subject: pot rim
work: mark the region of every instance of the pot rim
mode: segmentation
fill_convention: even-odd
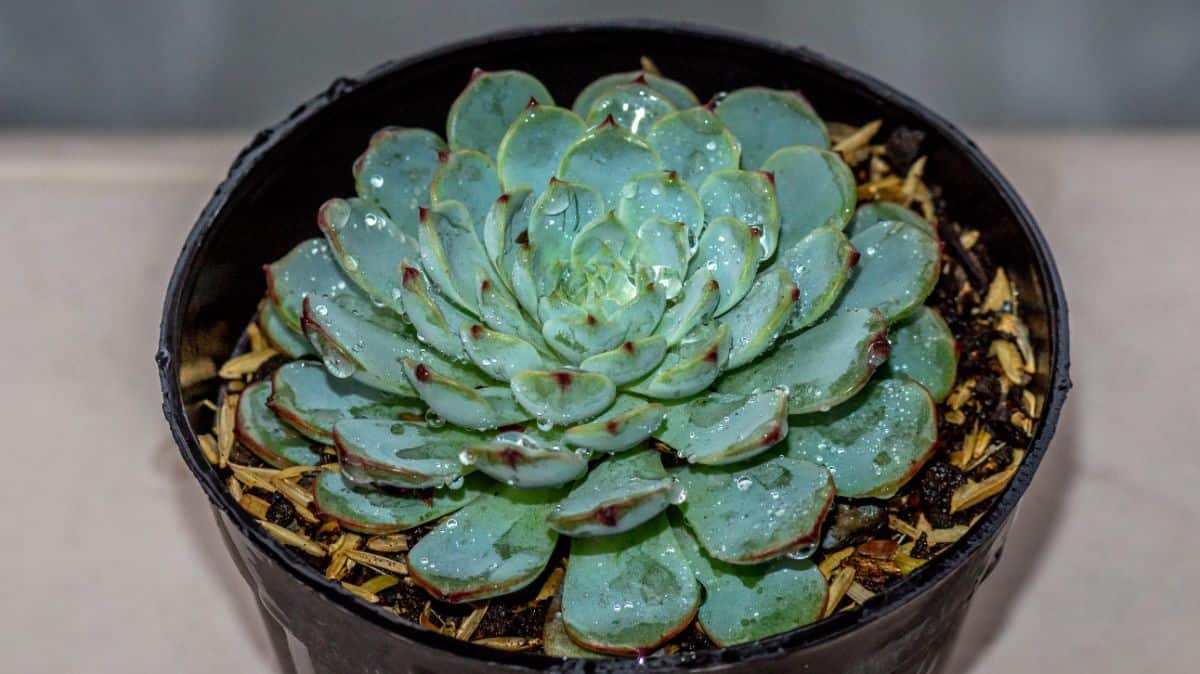
[[[236,158],[189,233],[174,268],[165,296],[157,358],[165,419],[184,460],[214,506],[265,554],[333,603],[366,620],[422,644],[468,658],[518,667],[546,668],[584,660],[497,651],[429,632],[361,599],[332,582],[273,539],[235,504],[213,467],[202,460],[197,437],[188,420],[179,383],[179,352],[185,293],[190,296],[195,280],[194,267],[198,256],[239,183],[288,134],[345,95],[396,72],[489,43],[518,41],[552,34],[624,32],[683,35],[770,51],[844,80],[889,105],[903,109],[946,138],[950,147],[965,157],[1011,211],[1022,235],[1030,242],[1045,294],[1051,354],[1048,391],[1042,419],[1024,460],[1002,495],[961,540],[896,584],[879,593],[864,607],[752,643],[646,659],[586,660],[598,673],[705,667],[745,662],[835,639],[887,615],[937,586],[999,532],[1030,483],[1052,437],[1070,387],[1068,308],[1062,284],[1049,247],[1036,222],[1012,186],[972,140],[945,118],[883,82],[802,46],[793,47],[721,29],[686,23],[638,20],[589,22],[528,27],[485,34],[456,42],[400,60],[384,61],[359,78],[337,78],[327,89],[304,102],[281,121],[257,133]]]

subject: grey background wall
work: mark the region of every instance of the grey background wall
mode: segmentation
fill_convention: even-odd
[[[515,26],[623,17],[641,17],[706,23],[794,44],[805,44],[890,81],[962,123],[978,127],[1183,127],[1200,125],[1200,2],[1155,0],[1021,0],[985,2],[926,0],[871,2],[864,0],[693,0],[656,2],[621,0],[533,0],[518,2],[443,0],[370,0],[355,2],[310,2],[306,0],[0,0],[0,127],[141,129],[254,127],[276,119],[338,75],[359,73],[381,60],[408,55],[451,40]]]

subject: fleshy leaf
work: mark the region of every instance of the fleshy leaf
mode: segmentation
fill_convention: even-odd
[[[821,524],[834,497],[834,483],[828,470],[821,466],[785,455],[771,453],[744,464],[729,466],[685,466],[676,474],[686,493],[686,499],[680,507],[689,525],[706,552],[716,559],[733,564],[757,564],[783,555],[806,556],[815,550],[819,539]]]
[[[588,185],[598,191],[607,205],[614,206],[618,203],[622,186],[632,178],[644,173],[661,171],[662,166],[658,155],[645,140],[607,120],[586,133],[568,148],[561,158],[557,175],[564,180]]]
[[[507,388],[499,387],[472,388],[455,379],[440,374],[422,363],[412,359],[404,359],[403,364],[404,372],[415,391],[433,412],[449,423],[471,429],[489,429],[523,421],[529,418],[516,404]]]
[[[614,654],[644,655],[651,652],[686,628],[695,615],[700,599],[699,586],[664,515],[659,515],[644,525],[620,535],[573,539],[563,589],[563,616],[568,633],[573,640],[589,649]]]
[[[827,582],[815,564],[808,560],[781,559],[762,565],[734,565],[715,560],[705,554],[692,534],[681,524],[673,524],[673,529],[688,561],[705,590],[705,598],[697,615],[699,626],[714,643],[721,647],[727,647],[783,633],[820,619],[825,611],[828,593]]]
[[[827,313],[837,300],[853,266],[857,263],[858,255],[844,235],[839,230],[821,227],[813,230],[790,247],[781,250],[777,260],[776,266],[787,271],[799,292],[796,305],[784,331],[785,335],[794,333],[815,323]]]
[[[715,465],[737,462],[756,456],[782,441],[788,431],[787,408],[787,391],[782,388],[774,388],[746,396],[712,393],[667,406],[664,423],[654,436],[674,449],[678,455],[691,463]]]
[[[757,87],[748,87],[733,92],[720,101],[715,112],[738,139],[742,147],[742,166],[749,169],[758,168],[777,150],[792,145],[810,145],[828,149],[829,141],[825,126],[805,99],[794,92]]]
[[[649,402],[631,395],[619,394],[611,407],[602,415],[588,423],[568,428],[564,433],[566,441],[573,445],[601,452],[618,452],[630,449],[648,439],[660,425],[666,413],[666,409],[662,404]]]
[[[672,222],[661,218],[653,217],[642,222],[636,233],[636,259],[638,267],[648,273],[653,281],[662,286],[666,299],[673,299],[681,292],[688,265],[690,255],[687,225],[682,222]]]
[[[442,165],[432,179],[431,190],[433,203],[457,201],[466,207],[478,237],[482,240],[484,220],[490,209],[502,192],[499,178],[492,160],[485,154],[472,150],[463,150],[443,155]]]
[[[415,359],[467,386],[483,385],[487,380],[472,367],[447,359],[423,345],[409,327],[393,314],[375,306],[366,298],[349,291],[335,297],[315,300],[311,297],[305,299],[303,317],[305,334],[323,358],[327,370],[336,377],[345,378],[352,376],[367,385],[381,390],[408,396],[415,395],[403,371],[403,359]]]
[[[626,338],[630,340],[638,340],[648,336],[655,332],[666,309],[666,291],[663,284],[648,281],[637,292],[633,300],[618,307],[609,307],[609,317],[619,325],[627,326]]]
[[[464,205],[455,201],[442,201],[423,213],[424,217],[420,223],[419,234],[421,264],[427,275],[442,295],[474,314],[478,313],[477,297],[478,277],[480,273],[490,271],[490,264],[483,246],[472,225],[468,211]]]
[[[731,334],[728,325],[717,323],[701,324],[676,345],[669,349],[662,363],[643,380],[628,389],[652,398],[671,399],[687,397],[703,390],[713,383],[727,361],[731,343]]]
[[[514,430],[500,433],[490,442],[474,444],[463,451],[463,460],[494,479],[519,488],[551,487],[566,484],[587,473],[589,452],[580,452],[566,447],[561,435],[544,432]]]
[[[332,199],[324,203],[318,212],[318,225],[331,246],[331,250],[344,272],[369,296],[378,304],[386,306],[399,313],[405,313],[399,298],[400,277],[397,273],[397,260],[419,258],[419,243],[415,238],[406,234],[370,202],[357,198],[347,200]]]
[[[902,322],[891,326],[889,333],[890,353],[887,364],[887,371],[907,375],[925,387],[935,401],[940,402],[948,396],[955,382],[958,354],[957,342],[948,326],[937,310],[926,306],[918,307],[917,312]]]
[[[864,386],[874,371],[887,357],[887,323],[879,312],[874,310],[853,310],[838,315],[815,327],[780,341],[770,353],[761,359],[723,377],[716,386],[720,392],[746,394],[769,387],[784,386],[789,390],[789,414],[801,414],[829,409],[853,396]]]
[[[347,290],[349,281],[333,257],[329,244],[324,239],[314,238],[299,243],[282,258],[264,267],[267,279],[268,295],[276,310],[287,326],[298,332],[303,332],[301,322],[304,298],[310,296],[321,298],[334,296]]]
[[[286,323],[272,301],[269,298],[260,305],[258,323],[261,330],[273,346],[290,357],[299,358],[316,353],[302,333],[294,329]]]
[[[547,609],[543,625],[543,651],[547,656],[561,658],[600,658],[605,656],[586,649],[573,642],[567,633],[562,616],[562,596],[561,589],[554,596]]]
[[[545,105],[533,105],[522,112],[506,133],[499,147],[497,164],[500,177],[505,189],[510,190],[520,186],[525,186],[540,194],[555,174],[560,158],[567,148],[585,132],[586,124],[573,112],[560,107]]]
[[[793,307],[799,297],[799,291],[785,271],[775,270],[761,274],[746,296],[731,310],[722,317],[721,321],[730,326],[732,338],[730,356],[726,367],[732,369],[748,363],[766,351],[778,338],[784,325],[791,317]]]
[[[709,226],[723,218],[732,218],[749,226],[759,249],[759,258],[764,260],[773,255],[779,239],[780,227],[780,218],[775,186],[771,174],[757,171],[744,171],[736,169],[722,169],[711,174],[698,189]]]
[[[700,199],[696,192],[673,171],[653,173],[637,176],[622,186],[617,207],[617,217],[630,228],[638,228],[649,218],[659,218],[671,222],[681,222],[686,225],[688,251],[693,250],[704,228],[704,214]]]
[[[586,115],[596,100],[606,92],[620,85],[634,83],[644,83],[665,96],[677,108],[682,109],[698,105],[699,101],[689,88],[680,83],[653,73],[642,71],[633,71],[612,74],[604,76],[587,85],[574,101],[572,109],[581,116]]]
[[[539,305],[538,294],[539,296],[538,284],[533,267],[533,258],[530,246],[527,244],[516,246],[513,250],[512,265],[509,271],[509,282],[514,295],[518,303],[528,316],[538,316]]]
[[[439,155],[449,149],[444,141],[434,133],[423,129],[389,127],[374,133],[368,148],[355,165],[356,190],[359,195],[378,204],[405,234],[415,238],[419,209],[430,207],[430,185],[434,174],[440,166]]]
[[[639,339],[627,341],[615,349],[587,358],[580,363],[580,369],[603,374],[618,386],[640,379],[662,362],[667,350],[666,339],[659,334]]]
[[[830,412],[794,418],[787,441],[789,455],[828,467],[837,486],[837,495],[851,498],[871,497],[888,499],[909,480],[933,454],[937,443],[937,416],[935,404],[923,386],[906,378],[889,378],[873,381],[859,396]]]
[[[448,357],[461,360],[465,355],[456,327],[470,321],[470,317],[438,296],[430,292],[422,271],[405,260],[399,266],[400,287],[397,292],[403,311],[420,339]]]
[[[615,387],[612,381],[600,374],[575,370],[563,370],[547,371],[530,370],[519,373],[512,378],[511,388],[518,402],[531,414],[539,420],[555,424],[566,425],[593,418],[608,408],[615,398]]]
[[[334,519],[345,529],[370,534],[382,534],[408,530],[458,510],[478,498],[481,494],[479,482],[467,478],[463,486],[455,489],[445,488],[427,492],[392,493],[368,489],[359,490],[340,472],[324,471],[317,478],[314,490],[314,504],[319,512]]]
[[[472,362],[487,374],[500,381],[508,381],[517,373],[524,370],[539,370],[551,366],[537,349],[526,341],[506,333],[495,331],[476,323],[462,326],[460,336],[461,342]]]
[[[846,228],[846,235],[851,237],[863,232],[881,222],[890,221],[899,221],[915,226],[936,239],[938,234],[934,227],[920,215],[909,209],[897,203],[885,201],[873,201],[862,205],[855,212]]]
[[[343,472],[354,485],[377,484],[410,489],[441,487],[452,483],[464,474],[464,466],[458,457],[464,448],[486,442],[487,436],[450,427],[436,427],[416,422],[381,419],[347,419],[336,423],[333,437]]]
[[[847,282],[847,287],[835,308],[837,312],[871,307],[878,309],[889,322],[901,320],[916,310],[935,287],[940,270],[940,243],[914,226],[899,222],[882,222],[851,238],[851,243],[862,256]]]
[[[545,518],[565,491],[558,489],[522,489],[509,487],[496,494],[485,495],[442,522],[415,545],[408,554],[410,577],[437,599],[455,603],[481,600],[514,592],[526,586],[539,576],[553,554],[558,534],[546,526]]]
[[[601,94],[590,107],[586,121],[589,126],[597,125],[610,116],[620,126],[639,136],[645,136],[655,122],[676,110],[675,106],[662,94],[646,85],[637,83],[630,83],[616,86]]]
[[[480,271],[478,283],[478,291],[475,299],[479,307],[479,315],[487,325],[495,330],[511,334],[540,348],[544,346],[540,332],[530,322],[522,312],[517,300],[501,285]]]
[[[589,223],[579,230],[571,244],[570,259],[576,270],[583,272],[587,271],[592,262],[606,249],[614,256],[623,260],[628,258],[634,244],[633,232],[617,219],[614,212],[609,213]]]
[[[528,233],[529,242],[533,252],[532,269],[539,296],[545,296],[553,290],[558,279],[557,270],[568,257],[572,241],[579,229],[605,213],[604,200],[600,193],[591,187],[562,181],[554,179],[534,205],[530,214]]]
[[[557,505],[548,519],[549,526],[571,537],[603,536],[623,533],[653,518],[668,507],[676,481],[669,476],[663,467],[660,455],[656,451],[644,449],[613,456],[592,470],[584,482],[575,487],[565,499]]]
[[[656,149],[666,169],[677,171],[689,185],[697,189],[711,173],[717,170],[738,167],[740,159],[740,147],[738,141],[713,112],[705,107],[693,107],[662,117],[646,134],[648,142]]]
[[[334,424],[340,420],[372,418],[379,419],[398,419],[402,414],[423,414],[423,408],[414,401],[379,391],[351,380],[336,378],[318,363],[310,361],[295,361],[279,367],[271,377],[271,394],[268,405],[274,413],[304,435],[319,442],[327,444],[331,442]]]
[[[526,240],[529,217],[534,201],[530,187],[520,186],[512,189],[496,199],[484,220],[482,239],[486,253],[503,280],[507,283],[513,263],[518,240]]]
[[[762,249],[750,226],[730,217],[721,217],[709,222],[699,243],[696,253],[691,262],[692,274],[702,269],[708,270],[718,285],[719,301],[714,313],[718,316],[731,309],[749,290],[754,280]]]
[[[671,308],[667,310],[659,324],[658,332],[666,337],[669,345],[675,345],[697,326],[712,316],[721,298],[719,284],[708,269],[701,268],[691,275],[685,284],[680,298]]]
[[[781,149],[770,156],[763,165],[763,170],[771,172],[774,178],[781,222],[779,244],[780,250],[786,250],[816,228],[825,227],[841,230],[851,217],[857,197],[853,173],[837,154],[811,146],[792,146]]]
[[[542,334],[551,348],[570,362],[577,363],[593,355],[605,352],[617,347],[627,336],[627,326],[590,314],[581,316],[557,317],[544,320]]]
[[[542,83],[529,74],[514,70],[487,72],[476,69],[468,85],[452,104],[447,118],[447,137],[451,150],[475,149],[495,159],[502,139],[512,124],[528,106],[531,99],[542,105],[554,105],[554,99]]]
[[[268,380],[263,380],[246,387],[238,401],[235,426],[237,439],[263,461],[278,468],[282,468],[294,465],[314,465],[320,462],[320,455],[312,450],[310,441],[295,431],[272,412],[268,405],[272,387]]]

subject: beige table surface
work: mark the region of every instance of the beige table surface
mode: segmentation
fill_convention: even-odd
[[[65,135],[0,135],[0,353],[4,360],[0,404],[4,443],[0,517],[0,671],[27,674],[42,672],[273,672],[266,639],[250,597],[220,542],[204,496],[181,463],[162,418],[154,363],[158,317],[167,278],[183,238],[243,139],[239,136],[101,138]],[[975,673],[1196,672],[1200,666],[1200,501],[1187,493],[1200,487],[1200,345],[1199,257],[1200,135],[1060,137],[982,134],[982,144],[1024,194],[1056,251],[1072,308],[1075,389],[1052,447],[1021,510],[1000,567],[978,593],[951,671]]]

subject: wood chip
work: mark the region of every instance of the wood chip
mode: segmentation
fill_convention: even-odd
[[[895,554],[898,544],[895,540],[889,539],[872,539],[863,543],[858,546],[857,553],[878,559],[889,560]]]
[[[238,499],[239,505],[250,514],[257,519],[266,519],[270,504],[265,500],[252,494],[242,494]],[[231,483],[237,484],[236,480],[231,479]]]
[[[386,557],[382,555],[360,550],[346,550],[345,553],[350,559],[358,563],[382,572],[388,572],[399,576],[407,575],[408,571],[407,567],[403,562]]]
[[[477,630],[487,612],[490,604],[486,602],[478,607],[462,620],[455,634],[456,639],[466,641],[470,641]]]
[[[274,493],[277,491],[269,476],[264,476],[262,471],[270,469],[263,469],[245,466],[230,463],[226,465],[232,472],[235,477],[245,485],[249,487],[260,489],[267,492]]]
[[[1032,374],[1036,373],[1036,356],[1033,348],[1029,331],[1025,323],[1018,317],[1013,314],[1007,313],[999,316],[995,324],[996,329],[1013,337],[1021,355],[1025,372]]]
[[[247,352],[228,360],[220,369],[218,373],[221,378],[229,380],[239,379],[244,376],[253,374],[269,359],[280,353],[274,349],[269,347]]]
[[[878,180],[887,175],[891,172],[891,167],[881,157],[871,155],[868,169],[869,180],[873,181]]]
[[[960,425],[964,423],[966,419],[964,414],[960,411],[951,409],[944,414],[945,420],[955,425]]]
[[[943,529],[935,529],[926,534],[928,544],[947,544],[956,542],[969,532],[970,527],[967,525],[958,525]]]
[[[833,151],[843,153],[843,154],[852,152],[866,146],[882,126],[882,119],[876,119],[862,126],[845,138],[837,142],[833,147]]]
[[[433,611],[431,602],[427,601],[419,617],[419,624],[426,629],[449,636],[454,634],[455,630],[452,624],[446,621]]]
[[[198,436],[198,440],[201,451],[205,458],[210,464],[215,465],[219,464],[220,458],[215,437],[210,433],[205,433]]]
[[[855,569],[851,567],[847,566],[841,568],[830,583],[828,596],[824,616],[827,617],[836,611],[846,593],[853,582],[855,575]]]
[[[191,386],[211,380],[217,376],[217,369],[213,360],[207,357],[185,360],[180,367],[179,377],[181,388],[185,389]]]
[[[408,538],[407,534],[399,533],[398,534],[380,535],[374,536],[367,540],[366,544],[366,548],[378,552],[398,552],[407,551],[409,548]]]
[[[347,582],[342,582],[341,584],[344,588],[360,598],[371,603],[379,603],[379,597],[374,593],[368,591],[361,586],[352,584]]]
[[[388,574],[379,574],[360,585],[362,589],[375,595],[400,583],[400,579],[395,576]]]
[[[501,636],[481,639],[473,641],[472,643],[511,652],[517,652],[529,650],[540,646],[542,642],[541,638],[521,637],[511,637]]]
[[[640,65],[642,70],[649,74],[658,75],[662,75],[656,64],[648,57],[644,55],[640,57]]]
[[[980,309],[984,312],[1002,312],[1015,310],[1015,298],[1006,273],[1003,268],[999,268],[989,287],[984,301]]]
[[[858,186],[856,190],[858,201],[886,199],[890,196],[898,196],[902,181],[899,177],[892,175],[876,181],[871,181]]]
[[[855,546],[848,546],[836,552],[829,554],[822,560],[818,566],[819,571],[828,579],[833,573],[843,561],[855,552]]]
[[[914,527],[895,515],[889,514],[888,519],[889,528],[914,540],[919,538],[921,532]]]
[[[978,482],[969,481],[956,489],[951,496],[951,505],[950,512],[954,513],[974,506],[1003,491],[1017,470],[1025,455],[1024,450],[1014,450],[1012,463],[1005,469]]]
[[[1019,428],[1027,435],[1032,436],[1034,431],[1033,419],[1020,410],[1015,410],[1010,416],[1010,423]]]
[[[260,351],[271,347],[265,338],[257,322],[251,324],[247,330],[247,336],[251,352]]]
[[[913,202],[917,195],[918,185],[922,185],[921,180],[927,157],[923,156],[915,160],[909,169],[907,173],[900,191],[900,201],[903,205],[907,206]]]
[[[1028,390],[1022,391],[1022,405],[1026,413],[1029,416],[1034,419],[1040,418],[1043,401],[1042,396],[1034,393]]]
[[[976,380],[972,378],[961,384],[955,389],[947,399],[947,403],[953,410],[958,410],[969,400],[976,385]]]
[[[240,380],[235,380],[233,381],[229,381],[226,386],[229,392],[240,392],[244,391],[245,387],[245,383]]]
[[[876,594],[857,582],[852,582],[846,591],[846,595],[855,602],[862,605]]]
[[[235,394],[226,394],[217,416],[217,431],[218,463],[219,467],[224,468],[228,465],[228,459],[232,450],[235,438],[234,430],[236,421],[236,412],[239,396]]]
[[[535,603],[544,601],[553,597],[558,591],[561,586],[565,571],[562,566],[558,566],[550,573],[543,584],[534,600]]]
[[[215,413],[219,409],[215,402],[209,399],[204,399],[199,402],[200,406],[205,408]]]
[[[277,471],[272,477],[273,479],[284,480],[293,480],[300,477],[314,473],[321,472],[324,468],[319,465],[312,466],[306,465],[295,465]]]
[[[914,557],[905,553],[898,553],[892,560],[901,570],[904,575],[908,575],[925,564],[929,560]]]
[[[276,474],[271,480],[277,491],[286,497],[295,505],[307,506],[312,503],[313,497],[311,492],[294,481],[286,479],[282,479],[280,474]]]
[[[1013,343],[1003,339],[996,339],[990,344],[988,355],[996,358],[1000,364],[1005,377],[1011,383],[1018,386],[1023,386],[1029,382],[1030,376],[1025,370],[1022,358],[1017,348]]]
[[[975,246],[980,238],[980,234],[979,230],[969,229],[962,232],[959,237],[960,242],[964,248],[969,250]]]
[[[243,491],[241,482],[239,482],[235,476],[231,475],[227,481],[227,487],[235,501],[240,501],[243,495]]]
[[[362,536],[352,533],[344,533],[333,543],[329,547],[330,561],[325,570],[325,577],[335,580],[340,580],[353,568],[354,563],[345,553],[349,550],[355,550],[361,545]]]
[[[311,556],[320,557],[326,557],[327,551],[323,545],[287,528],[275,524],[260,518],[259,523],[270,536],[282,544],[298,548]]]

